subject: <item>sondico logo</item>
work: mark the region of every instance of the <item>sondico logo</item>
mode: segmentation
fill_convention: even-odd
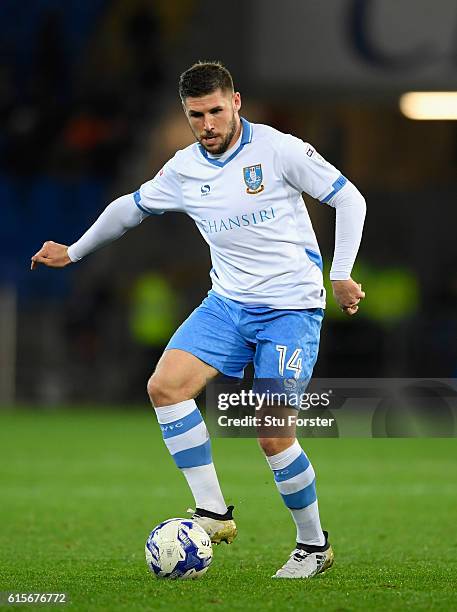
[[[211,188],[209,184],[205,184],[201,186],[201,197],[205,197],[205,196],[209,195]]]
[[[284,476],[288,474],[289,474],[289,470],[287,469],[277,472],[275,472],[275,475],[278,476]]]
[[[181,421],[174,424],[163,425],[159,426],[161,427],[161,431],[165,433],[167,432],[171,432],[176,429],[178,430],[183,427],[184,423]]]

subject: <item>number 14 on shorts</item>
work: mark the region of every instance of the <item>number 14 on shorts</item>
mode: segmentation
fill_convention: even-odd
[[[293,372],[293,377],[297,379],[299,378],[302,370],[302,356],[301,358],[302,349],[300,348],[293,350],[292,354],[287,361],[288,353],[288,347],[284,345],[276,345],[276,349],[279,353],[279,357],[278,368],[280,377],[284,376],[285,370],[289,370]]]

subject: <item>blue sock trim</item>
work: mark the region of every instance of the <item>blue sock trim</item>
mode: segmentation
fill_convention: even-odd
[[[317,497],[316,491],[315,478],[310,485],[301,490],[294,493],[285,495],[281,494],[284,501],[286,505],[289,509],[301,509],[306,507],[310,505],[316,501]]]
[[[211,448],[210,441],[209,439],[201,445],[178,452],[173,455],[173,458],[178,468],[188,468],[211,464],[212,462]]]
[[[195,408],[195,410],[189,414],[182,418],[171,422],[170,423],[160,424],[160,426],[164,440],[168,439],[175,436],[180,435],[187,432],[194,427],[203,421],[202,416],[198,408]]]
[[[282,482],[290,479],[296,476],[300,473],[305,471],[308,467],[311,464],[303,451],[290,465],[289,464],[286,468],[278,470],[273,470],[274,476],[274,480],[277,482]]]

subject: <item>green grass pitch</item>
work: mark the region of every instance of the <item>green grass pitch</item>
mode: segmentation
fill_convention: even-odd
[[[159,522],[172,516],[183,516],[192,499],[181,474],[177,471],[162,442],[153,412],[145,406],[143,410],[45,411],[0,411],[0,592],[67,592],[71,602],[65,607],[76,610],[164,610],[171,611],[312,610],[341,612],[356,610],[457,610],[457,440],[313,439],[301,442],[316,468],[322,523],[330,532],[336,556],[335,566],[329,572],[309,581],[274,581],[269,577],[285,561],[294,544],[294,528],[254,439],[218,439],[213,442],[213,454],[227,501],[235,504],[239,535],[233,546],[217,546],[213,563],[204,579],[186,582],[157,581],[146,569],[143,550],[147,534]],[[24,609],[56,609],[56,607],[25,605]]]

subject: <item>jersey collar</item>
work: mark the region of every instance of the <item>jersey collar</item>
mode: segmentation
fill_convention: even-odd
[[[222,162],[217,159],[209,157],[208,153],[204,147],[200,144],[198,144],[199,149],[204,158],[210,163],[215,166],[219,167],[223,167],[227,164],[236,156],[240,153],[244,146],[252,141],[253,126],[245,119],[241,116],[242,132],[242,136],[240,144],[237,148],[226,160]]]

